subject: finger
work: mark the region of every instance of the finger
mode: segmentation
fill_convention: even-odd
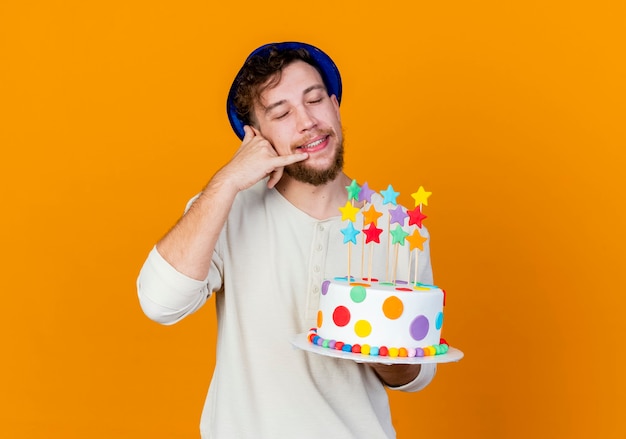
[[[271,189],[277,184],[282,177],[284,167],[283,169],[282,167],[277,169],[270,173],[270,177],[267,183],[267,188]]]
[[[307,159],[309,155],[309,154],[305,152],[303,153],[297,153],[284,156],[279,156],[276,158],[277,166],[286,166]]]
[[[276,152],[276,150],[271,142],[262,135],[259,129],[252,126],[250,126],[250,127],[255,135],[255,138],[262,140],[265,140],[270,147]]]
[[[277,156],[276,158],[278,162],[281,162],[281,166],[278,166],[270,173],[270,177],[267,183],[267,187],[271,189],[275,186],[282,177],[284,170],[284,166],[286,166],[308,158],[308,153],[299,153],[286,156]]]
[[[244,136],[242,140],[242,144],[248,141],[256,136],[256,133],[253,127],[248,125],[243,126],[244,132]]]

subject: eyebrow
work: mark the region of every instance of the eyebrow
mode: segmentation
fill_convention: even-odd
[[[319,84],[315,84],[308,87],[303,91],[302,95],[304,96],[312,91],[320,89],[325,91],[326,89],[325,85]],[[268,113],[275,108],[286,103],[287,101],[283,99],[283,100],[278,101],[271,104],[265,107],[264,106],[264,111],[266,114]]]

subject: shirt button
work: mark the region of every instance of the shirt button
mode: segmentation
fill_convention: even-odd
[[[324,226],[320,224],[318,227],[319,232],[320,231],[324,231]]]
[[[316,247],[317,251],[321,251],[323,250],[323,246],[322,244],[318,244],[317,249]]]
[[[314,271],[317,273],[319,273],[321,270],[320,266],[315,265],[317,266],[314,267]]]

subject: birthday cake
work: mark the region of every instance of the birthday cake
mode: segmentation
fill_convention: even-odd
[[[415,207],[412,211],[396,204],[397,193],[390,184],[387,190],[381,192],[383,203],[396,205],[395,209],[389,211],[387,232],[389,236],[387,242],[396,247],[395,260],[390,263],[394,268],[388,279],[381,281],[370,276],[353,277],[349,272],[346,276],[325,280],[322,284],[316,327],[308,332],[308,341],[317,346],[356,354],[386,357],[419,357],[445,354],[448,350],[448,343],[441,338],[445,301],[445,291],[436,286],[420,283],[417,279],[417,261],[426,239],[419,232],[426,217],[422,212],[422,208],[430,194],[421,187],[412,196],[415,200]],[[341,208],[342,218],[348,224],[341,230],[350,255],[350,246],[357,243],[357,235],[362,232],[362,245],[369,247],[370,255],[384,230],[377,227],[378,220],[381,216],[370,203],[372,192],[365,183],[361,188],[354,180],[348,188],[348,202]],[[415,262],[413,278],[402,280],[396,279],[397,248],[405,245],[405,241],[409,243],[409,266],[412,257]],[[354,201],[361,202],[362,208],[354,207]],[[391,231],[392,223],[399,224]],[[357,222],[357,214],[362,216]],[[367,271],[373,272],[371,265]]]
[[[447,343],[440,338],[443,321],[443,310],[445,299],[445,292],[436,286],[420,284],[415,285],[400,281],[392,283],[372,281],[352,282],[343,279],[323,281],[316,328],[312,328],[309,333],[309,342],[326,348],[375,356],[404,357],[417,357],[441,354],[448,351]]]

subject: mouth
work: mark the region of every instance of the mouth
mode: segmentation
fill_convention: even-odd
[[[328,142],[330,135],[327,135],[312,141],[308,143],[297,147],[296,149],[300,151],[311,153],[325,148]]]

